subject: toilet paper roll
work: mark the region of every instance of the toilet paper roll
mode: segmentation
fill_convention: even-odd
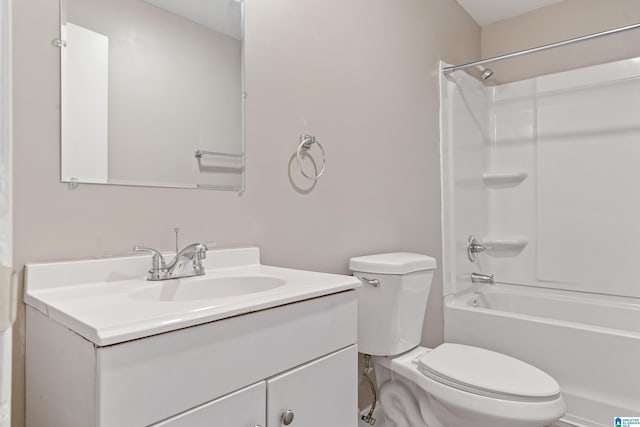
[[[12,268],[6,266],[0,265],[0,331],[3,331],[11,327],[15,320],[17,307],[17,282],[15,273]]]

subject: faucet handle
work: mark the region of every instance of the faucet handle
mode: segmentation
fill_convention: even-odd
[[[165,260],[163,256],[160,252],[153,248],[136,245],[134,245],[133,250],[135,252],[145,252],[153,254],[152,263],[152,271],[158,271],[165,268],[166,264]]]
[[[201,243],[198,245],[202,248],[195,252],[195,257],[197,260],[201,260],[206,258],[206,252],[212,247],[216,245],[216,241],[208,241],[210,242]]]
[[[217,244],[217,242],[215,241],[210,241],[208,242],[204,242],[204,247],[205,245],[208,251],[211,247],[215,247]]]

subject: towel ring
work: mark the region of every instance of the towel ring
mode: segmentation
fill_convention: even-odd
[[[325,151],[323,147],[319,142],[315,136],[304,134],[300,135],[300,143],[298,146],[296,156],[298,166],[301,173],[304,177],[310,180],[316,180],[320,178],[325,171],[326,167],[326,158]],[[301,155],[302,150],[310,150],[313,144],[317,144],[322,154],[322,166],[320,171],[317,175],[313,176],[307,175],[302,168]]]

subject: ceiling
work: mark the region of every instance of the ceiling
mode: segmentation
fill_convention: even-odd
[[[527,12],[560,2],[563,0],[456,0],[476,21],[480,26],[485,26],[494,22],[523,14]]]
[[[241,16],[241,0],[145,0],[145,1],[168,11],[214,30],[238,39],[242,39]]]

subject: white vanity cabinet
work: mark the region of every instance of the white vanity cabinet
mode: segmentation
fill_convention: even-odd
[[[293,427],[355,427],[357,423],[357,400],[356,299],[354,290],[337,293],[108,346],[97,346],[29,305],[27,315],[27,427],[135,427],[153,425],[168,427],[193,427],[208,426],[231,427],[281,427],[282,413],[287,410],[294,411]]]
[[[357,350],[354,345],[348,348],[274,377],[267,380],[267,426],[280,427],[284,415],[289,411],[292,418],[291,427],[314,427],[355,426],[358,414],[354,412],[357,407],[357,396],[352,392],[353,386],[357,380]]]
[[[353,409],[358,405],[353,389],[356,380],[357,358],[357,349],[354,345],[233,393],[162,422],[152,425],[156,427],[209,427],[213,425],[225,427],[279,427],[283,425],[310,427],[355,426],[356,415]]]
[[[263,381],[208,403],[162,422],[153,425],[153,427],[210,427],[219,425],[226,427],[262,427],[266,425],[265,415],[266,399],[266,383]]]
[[[259,248],[237,248],[209,251],[202,263],[206,275],[155,282],[143,278],[153,259],[149,256],[28,264],[25,271],[26,335],[26,427],[136,427],[151,426],[174,427],[357,427],[357,303],[355,289],[361,285],[355,277],[261,265]],[[285,423],[281,414],[289,410],[292,423]]]

